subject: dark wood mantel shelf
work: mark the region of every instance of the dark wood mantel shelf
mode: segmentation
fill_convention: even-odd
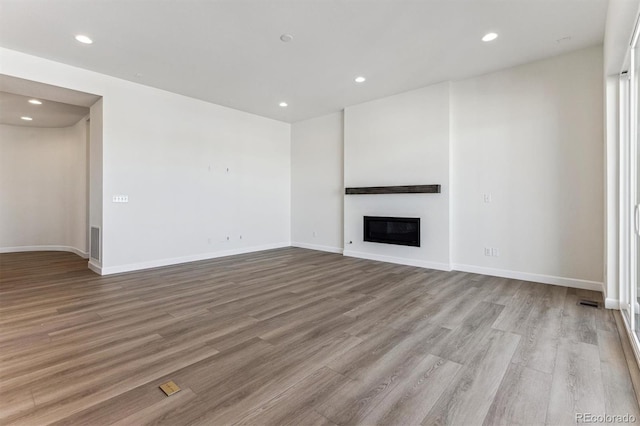
[[[434,185],[416,185],[394,186],[363,187],[357,187],[345,188],[345,195],[366,194],[390,194],[423,193],[441,193],[441,187],[438,183]]]

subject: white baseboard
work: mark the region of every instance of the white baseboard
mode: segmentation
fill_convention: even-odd
[[[446,263],[433,262],[414,259],[401,258],[397,257],[383,255],[379,255],[356,251],[344,250],[344,256],[380,261],[411,266],[421,267],[429,269],[433,269],[447,271],[451,271],[451,265]]]
[[[618,299],[614,299],[606,297],[604,302],[605,308],[608,309],[620,310],[620,302]]]
[[[561,277],[507,270],[497,269],[470,265],[454,264],[453,269],[458,271],[474,273],[493,276],[520,280],[548,284],[557,285],[581,289],[603,292],[603,283],[599,282],[579,279]]]
[[[452,264],[425,261],[388,256],[345,250],[344,255],[346,256],[393,263],[446,271],[453,270],[507,278],[553,285],[559,285],[569,287],[603,292],[603,283],[601,282],[545,275],[482,267],[472,265]],[[615,306],[612,299],[610,305]]]
[[[67,246],[53,245],[38,245],[34,246],[26,246],[8,247],[4,247],[0,248],[0,253],[24,252],[43,251],[61,251],[74,253],[83,258],[88,258],[88,253],[74,247]]]
[[[156,260],[122,265],[105,267],[101,267],[101,275],[108,275],[154,268],[178,264],[211,259],[235,255],[280,248],[288,247],[292,246],[290,242],[279,243],[250,247],[192,255],[180,257]]]
[[[103,275],[102,271],[102,267],[98,264],[93,261],[94,260],[89,260],[88,264],[88,268],[94,272],[100,275]]]
[[[342,254],[344,250],[341,248],[321,245],[313,244],[298,242],[292,242],[291,245],[293,247],[303,248],[308,249],[322,251],[326,252]]]

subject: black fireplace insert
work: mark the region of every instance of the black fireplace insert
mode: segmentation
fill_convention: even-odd
[[[390,217],[364,216],[364,241],[409,246],[420,247],[420,218]]]

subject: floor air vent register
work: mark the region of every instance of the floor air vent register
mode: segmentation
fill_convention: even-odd
[[[597,308],[599,307],[599,303],[595,301],[583,299],[580,299],[577,304],[581,306],[583,306]]]

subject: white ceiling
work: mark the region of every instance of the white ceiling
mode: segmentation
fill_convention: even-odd
[[[73,125],[90,113],[89,107],[95,103],[100,97],[95,95],[32,81],[0,74],[0,124],[5,124],[32,127],[67,127]],[[35,105],[28,103],[30,99],[40,100],[42,105]],[[33,121],[25,121],[20,118],[24,116],[31,117]]]
[[[87,108],[94,104],[101,97],[96,95],[42,83],[10,76],[0,74],[0,91],[11,93],[41,100],[48,100]]]
[[[456,80],[602,43],[608,0],[200,0],[92,0],[0,0],[0,45],[9,48],[283,121],[292,122],[337,111],[347,106],[447,80]],[[86,34],[95,40],[93,45],[81,45],[72,38],[76,34]],[[490,30],[501,36],[492,43],[483,43],[479,39]],[[283,43],[279,38],[285,32],[295,37],[290,43]],[[352,80],[360,74],[368,80],[359,86]],[[277,105],[285,100],[290,106],[285,109]]]
[[[35,98],[0,91],[0,124],[4,124],[20,126],[55,128],[72,126],[89,114],[89,108],[41,99],[42,105],[32,105],[28,101]],[[32,117],[33,121],[26,121],[21,119],[22,116]]]

